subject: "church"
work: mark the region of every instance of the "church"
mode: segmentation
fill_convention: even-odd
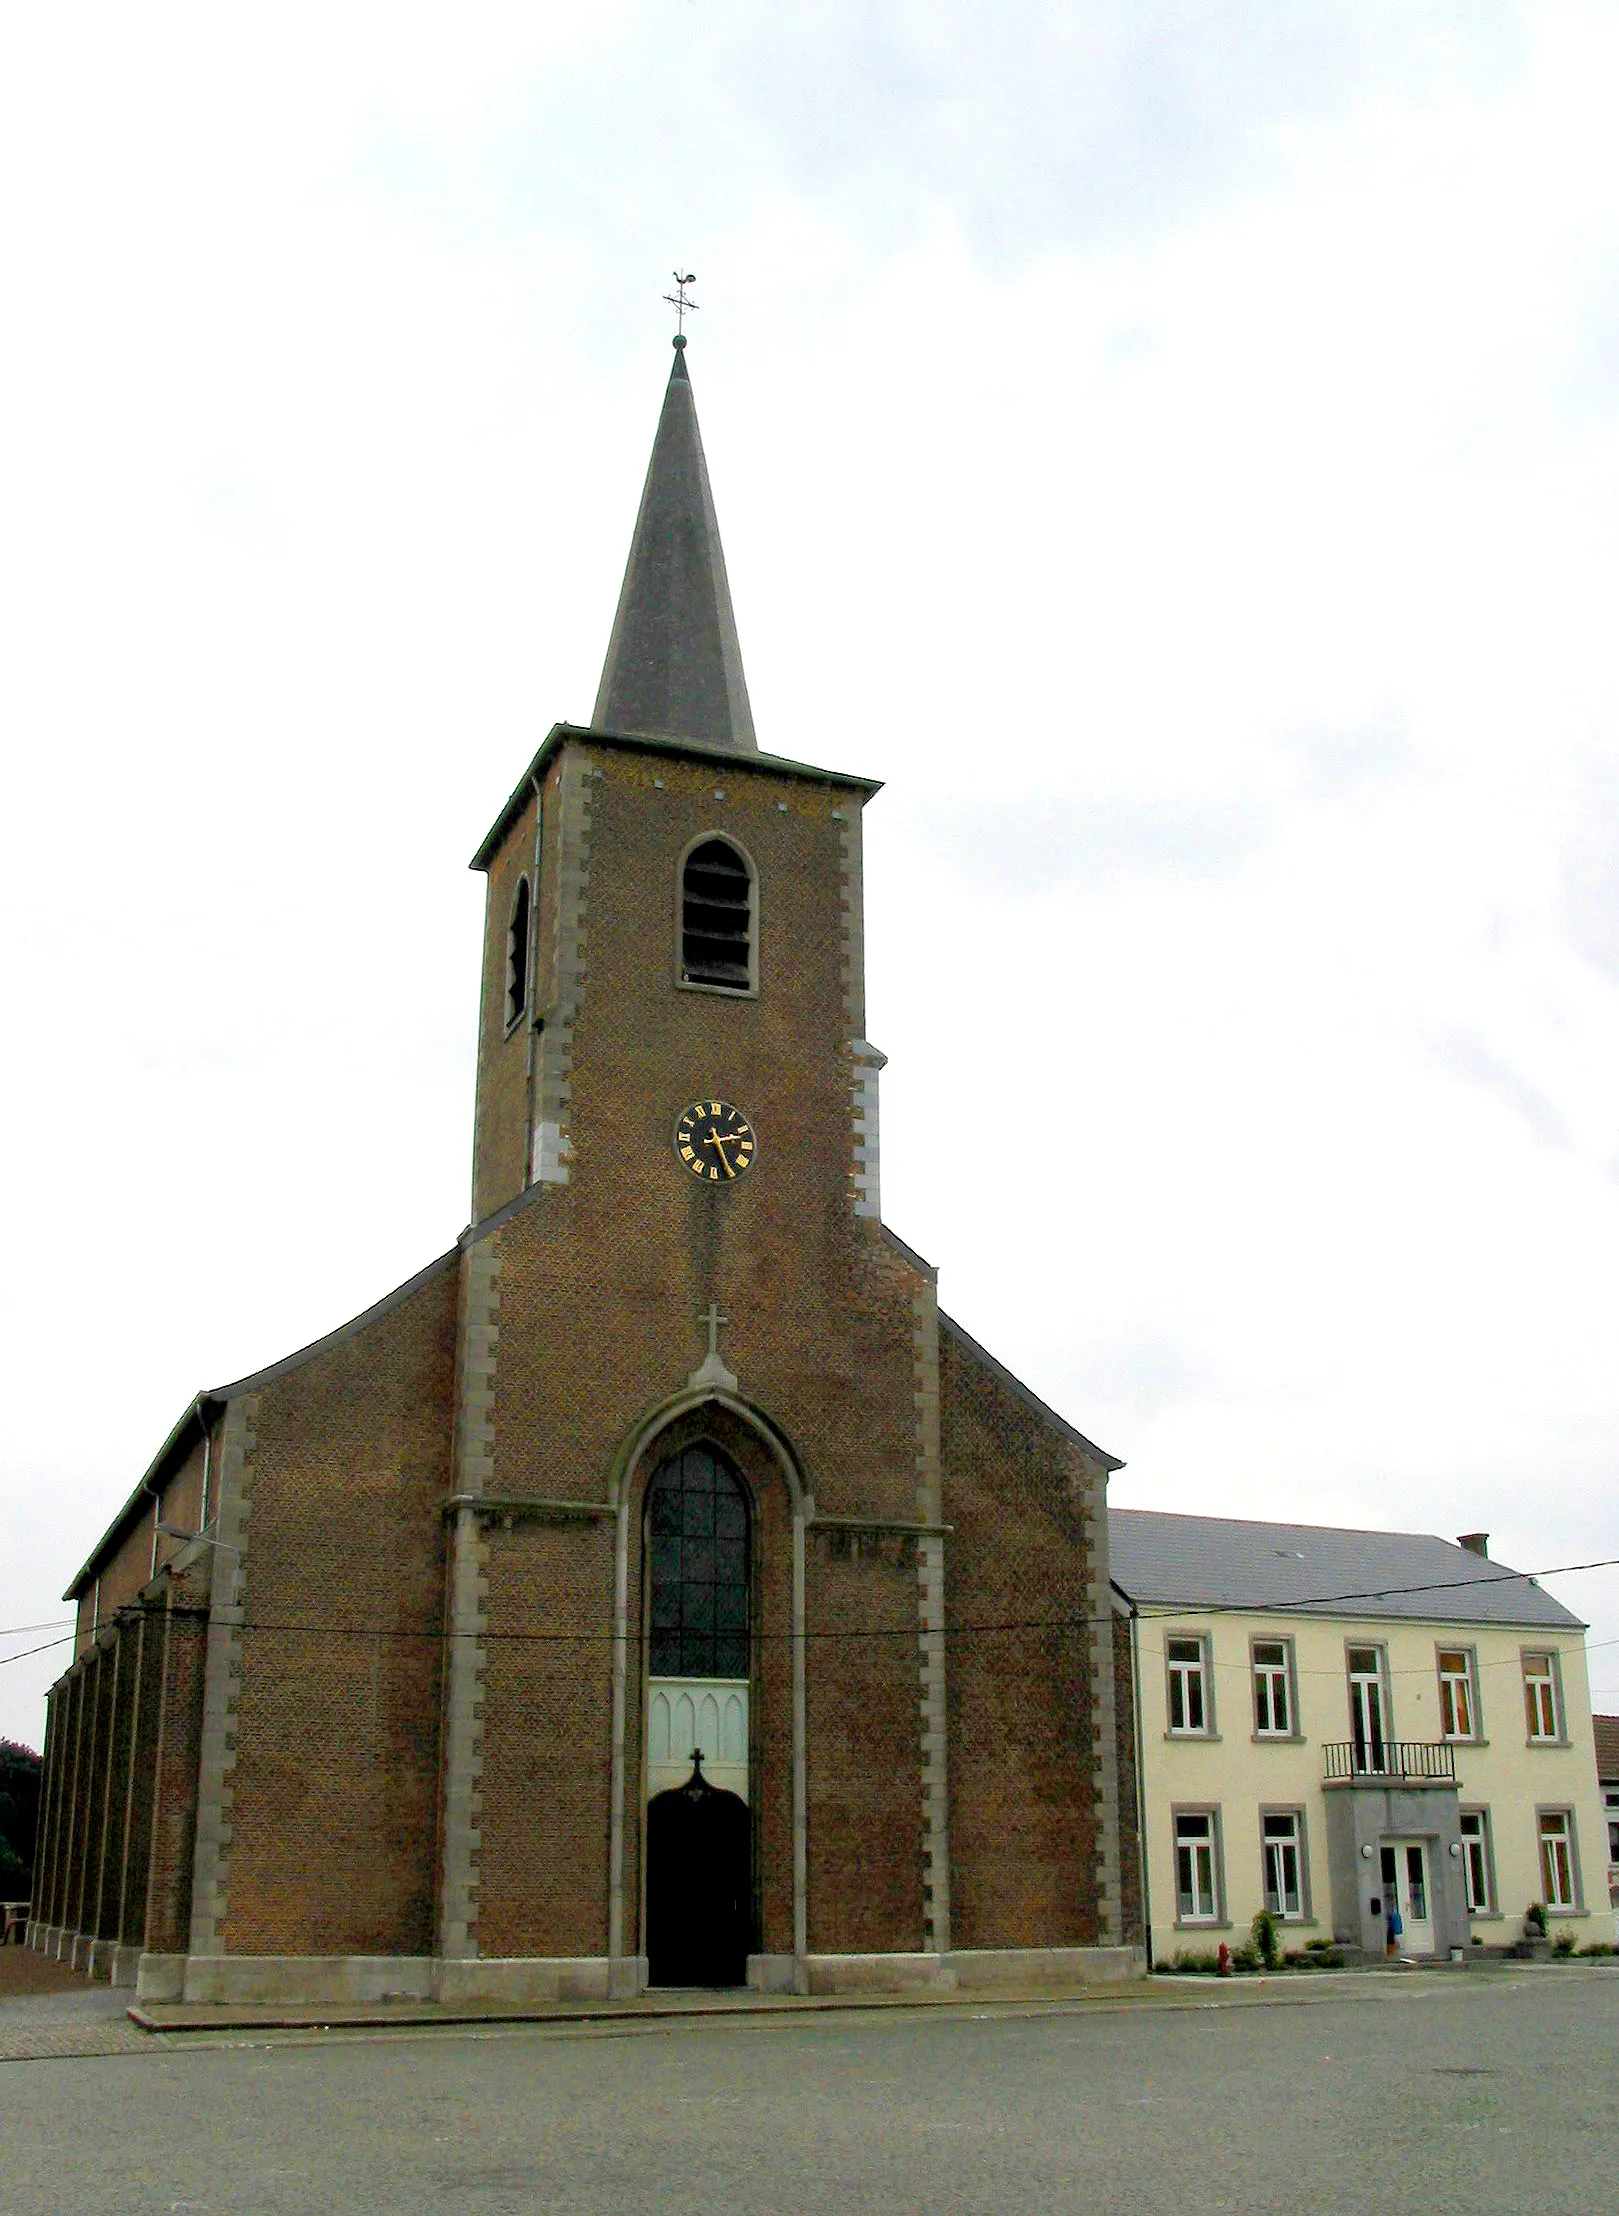
[[[1065,1987],[1143,1966],[1130,1658],[1110,1585],[1106,1485],[1117,1465],[938,1310],[934,1269],[881,1220],[877,1048],[865,1036],[861,819],[875,781],[763,752],[755,733],[682,337],[678,337],[592,723],[551,729],[472,859],[486,878],[471,1224],[444,1254],[328,1337],[193,1400],[68,1590],[78,1609],[74,1662],[50,1692],[32,1944],[155,2001],[533,2005],[704,1985],[805,1993]]]

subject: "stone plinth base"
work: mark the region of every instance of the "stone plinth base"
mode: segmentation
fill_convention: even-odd
[[[438,1959],[430,1957],[288,1957],[159,1955],[98,1944],[108,1957],[91,1971],[135,1987],[139,2003],[221,2007],[257,2005],[351,2010],[389,2004],[431,2003],[453,2010],[503,2010],[636,2001],[648,1991],[645,1957]],[[914,1995],[944,1999],[955,1993],[1056,1994],[1140,1977],[1146,1968],[1140,1948],[1114,1947],[806,1955],[752,1955],[747,1962],[747,1991],[761,1996]]]
[[[810,1994],[936,1992],[953,1990],[957,1981],[949,1965],[952,1958],[936,1954],[920,1952],[824,1955],[806,1954],[803,1963],[805,1981],[802,1989]]]
[[[605,2001],[613,1997],[630,1997],[629,1993],[613,1994],[614,1971],[633,1994],[641,1986],[632,1980],[639,1965],[635,1957],[616,1964],[602,1958],[515,1958],[435,1962],[434,1997],[445,2004],[458,2007],[475,2004],[521,2006],[562,2001]]]
[[[1144,1976],[1146,1969],[1144,1950],[1138,1946],[989,1950],[955,1950],[946,1958],[959,1990],[981,1992],[999,1989],[1036,1989],[1071,1990],[1080,1986],[1115,1983]]]

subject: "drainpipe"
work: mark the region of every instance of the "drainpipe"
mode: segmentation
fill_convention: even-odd
[[[205,1532],[209,1524],[211,1465],[211,1430],[199,1407],[199,1418],[203,1426],[204,1464],[202,1476],[201,1503],[199,1530]]]
[[[531,778],[534,799],[535,825],[528,922],[528,944],[525,951],[527,985],[525,1074],[527,1098],[524,1173],[525,1187],[533,1181],[535,1130],[539,1091],[536,1081],[536,1047],[538,1028],[538,941],[543,828],[543,789],[537,774]]]
[[[1136,1782],[1136,1830],[1146,1966],[1150,1974],[1153,1964],[1144,1747],[1138,1634],[1139,1608],[1132,1598],[1130,1604],[1130,1636],[1131,1676]]]
[[[205,1531],[208,1522],[211,1452],[211,1434],[204,1410],[203,1396],[199,1395],[194,1409],[201,1428],[204,1447],[204,1467],[202,1477],[202,1494],[199,1527]],[[158,1542],[160,1535],[175,1536],[162,1522],[162,1495],[156,1491],[149,1478],[142,1481],[142,1489],[154,1502],[149,1577],[156,1577]]]

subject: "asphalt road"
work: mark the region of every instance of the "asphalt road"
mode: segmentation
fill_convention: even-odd
[[[1022,2017],[965,2009],[798,2018],[286,2038],[0,2063],[0,2212],[25,2216],[528,2216],[532,2211],[799,2216],[868,2211],[985,2216],[1195,2216],[1214,2211],[1444,2216],[1584,2216],[1610,2202],[1619,2161],[1619,1971],[1594,1968],[1503,1975],[1419,1976],[1284,1991],[1258,2005],[1077,2007]]]

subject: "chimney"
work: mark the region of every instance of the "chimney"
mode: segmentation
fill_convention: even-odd
[[[1482,1559],[1488,1559],[1488,1533],[1483,1531],[1459,1535],[1456,1543],[1462,1548],[1476,1555]]]

